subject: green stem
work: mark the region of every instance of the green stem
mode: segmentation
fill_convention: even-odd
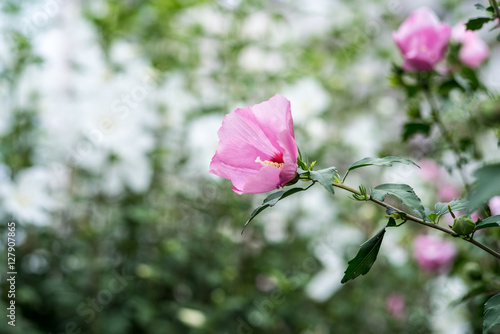
[[[347,170],[347,171],[342,179],[342,183],[346,181],[345,180],[348,175],[350,171],[351,170]]]
[[[451,136],[440,116],[439,112],[439,108],[433,96],[428,87],[424,87],[423,91],[427,99],[431,109],[431,113],[434,121],[437,125],[441,133],[448,145],[454,153],[456,160],[456,166],[465,188],[467,192],[470,192],[470,187],[463,171],[463,166],[461,154],[459,149],[456,145]]]
[[[405,212],[405,219],[435,229],[439,230],[450,235],[454,237],[458,237],[459,235],[451,229],[426,221],[420,218]],[[499,253],[492,249],[471,238],[472,239],[462,239],[477,246],[498,259],[500,259],[500,253]],[[361,195],[359,191],[342,183],[333,182],[332,185],[335,187],[343,189],[354,194]],[[369,196],[368,200],[386,208],[389,208],[398,212],[403,212],[402,210],[395,207],[391,205],[373,198]]]
[[[490,0],[490,4],[493,8],[495,12],[495,16],[500,20],[500,10],[498,4],[496,0]]]

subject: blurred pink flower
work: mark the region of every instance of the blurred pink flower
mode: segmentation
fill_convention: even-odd
[[[386,299],[386,308],[389,313],[393,316],[400,319],[405,317],[406,314],[405,309],[405,303],[404,296],[398,293],[391,293]]]
[[[489,49],[487,45],[479,36],[476,32],[470,30],[466,30],[466,27],[464,23],[460,23],[453,27],[452,34],[452,39],[462,44],[459,53],[459,58],[462,63],[467,66],[472,68],[476,68],[481,65],[483,61],[487,59],[489,55]]]
[[[491,198],[489,202],[489,205],[491,212],[492,215],[500,215],[500,196],[496,196],[496,197]]]
[[[476,222],[477,222],[477,221],[480,217],[478,211],[475,211],[470,214],[470,215],[473,221]]]
[[[432,160],[429,159],[419,160],[418,165],[419,165],[421,169],[419,171],[421,177],[426,181],[432,182],[438,180],[441,171],[441,167],[438,165]]]
[[[403,69],[407,71],[413,71],[417,70],[428,71],[433,69],[434,65],[444,57],[451,33],[451,27],[444,23],[441,23],[435,13],[428,8],[422,7],[411,14],[401,25],[397,31],[393,33],[393,37],[404,59]]]
[[[456,249],[453,243],[446,241],[434,236],[424,235],[420,235],[415,238],[414,243],[414,256],[419,266],[428,271],[436,273],[446,273],[452,264],[457,253]]]
[[[280,95],[276,95],[269,100],[251,107],[239,108],[225,116],[221,127],[218,132],[219,142],[217,150],[210,164],[209,172],[230,180],[233,185],[232,190],[239,194],[246,193],[261,193],[270,191],[284,186],[296,176],[298,150],[296,145],[290,103],[287,99]]]
[[[454,200],[452,199],[460,198],[461,194],[460,189],[455,186],[452,184],[447,183],[443,183],[439,185],[438,194],[438,200],[441,202],[448,202]]]

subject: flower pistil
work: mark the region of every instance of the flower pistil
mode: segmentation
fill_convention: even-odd
[[[283,161],[282,163],[267,160],[263,161],[262,161],[260,157],[256,157],[258,158],[255,161],[255,162],[260,163],[263,167],[266,166],[271,166],[275,167],[279,169],[282,169],[284,165]]]

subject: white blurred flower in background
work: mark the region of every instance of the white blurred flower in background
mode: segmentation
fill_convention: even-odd
[[[265,49],[261,47],[251,45],[244,48],[240,54],[238,64],[243,68],[248,71],[261,72],[276,73],[285,69],[285,62],[281,53],[277,51],[270,49]]]
[[[1,183],[0,188],[0,199],[3,204],[3,209],[9,214],[13,216],[19,221],[25,223],[32,223],[38,225],[48,225],[51,221],[51,213],[58,207],[58,203],[49,191],[51,182],[52,172],[41,167],[34,167],[20,171],[12,182],[4,169],[0,178]]]
[[[311,298],[317,301],[322,302],[328,299],[337,291],[342,287],[341,280],[344,274],[345,268],[344,253],[346,248],[353,243],[360,242],[363,237],[362,232],[353,227],[339,224],[334,227],[330,233],[324,233],[321,237],[316,239],[313,244],[315,256],[322,264],[325,267],[315,275],[306,286],[306,294]]]
[[[217,148],[218,138],[217,133],[222,123],[223,116],[218,114],[217,115],[211,114],[196,118],[188,125],[187,134],[187,143],[189,150],[189,159],[186,167],[188,172],[194,173],[197,175],[201,175],[207,171],[212,157]]]
[[[287,86],[282,89],[283,95],[289,99],[291,103],[294,121],[297,124],[307,124],[310,119],[316,117],[327,109],[331,101],[330,96],[328,93],[316,79],[310,77],[306,77],[292,84]]]
[[[467,292],[467,286],[460,278],[454,277],[450,277],[441,275],[435,279],[428,282],[427,287],[430,291],[431,301],[433,312],[430,319],[433,333],[440,334],[463,334],[472,332],[468,320],[469,311],[465,303],[461,303],[454,306],[453,303],[463,297]]]

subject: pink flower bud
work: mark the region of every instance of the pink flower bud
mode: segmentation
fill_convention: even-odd
[[[298,151],[295,139],[290,103],[287,99],[280,95],[276,95],[269,100],[250,107],[240,108],[225,116],[221,127],[218,132],[219,142],[217,150],[210,164],[209,172],[232,181],[232,190],[239,194],[246,193],[261,193],[271,191],[284,186],[296,177]]]
[[[444,57],[451,33],[451,27],[444,23],[441,23],[435,13],[428,8],[424,7],[413,12],[401,25],[397,31],[393,33],[393,37],[404,59],[403,69],[407,71],[413,71],[417,70],[424,71],[429,71],[433,69],[434,65],[440,61]]]
[[[450,268],[457,253],[456,249],[453,243],[446,241],[434,236],[420,235],[415,238],[414,243],[414,256],[419,266],[425,270],[436,273],[446,273]]]
[[[462,44],[459,52],[459,56],[460,62],[469,67],[473,68],[477,68],[482,64],[484,60],[488,58],[489,54],[489,49],[487,45],[479,36],[475,31],[466,30],[465,24],[461,23],[453,27],[452,35],[452,39]]]

